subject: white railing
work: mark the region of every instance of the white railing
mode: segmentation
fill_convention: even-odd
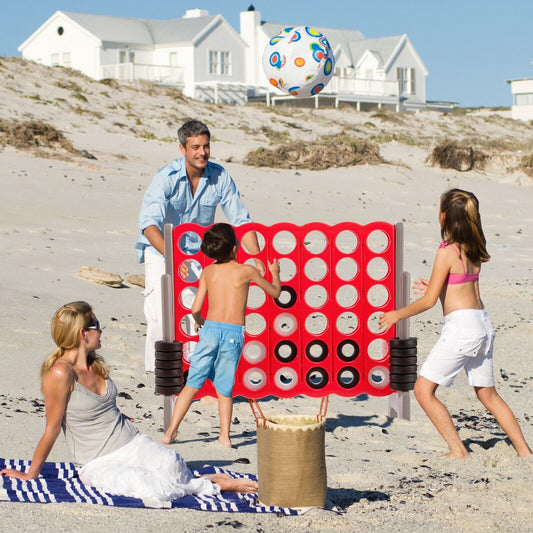
[[[174,84],[184,84],[184,68],[175,66],[127,63],[102,65],[102,79],[111,78],[126,81],[135,81],[139,80],[152,81],[157,83]]]
[[[346,77],[334,76],[325,88],[323,94],[344,94],[389,97],[399,97],[399,83],[396,81],[369,79],[364,79],[352,77]]]
[[[219,103],[245,104],[247,101],[248,90],[254,87],[248,85],[236,82],[205,81],[203,82],[194,83],[194,98],[200,100]]]

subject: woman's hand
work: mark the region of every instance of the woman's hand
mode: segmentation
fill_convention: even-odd
[[[26,472],[22,472],[18,470],[14,469],[4,469],[0,471],[0,475],[4,475],[7,477],[19,479],[24,480],[29,480],[34,479],[39,476],[32,476]]]

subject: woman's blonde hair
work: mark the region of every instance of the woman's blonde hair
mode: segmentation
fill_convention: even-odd
[[[468,259],[473,262],[489,262],[490,256],[486,248],[486,240],[483,232],[479,210],[479,201],[473,193],[458,189],[451,189],[441,195],[440,210],[444,215],[441,221],[441,236],[443,240],[460,245]]]
[[[76,301],[64,305],[57,310],[54,315],[51,324],[51,334],[53,339],[57,346],[56,350],[46,358],[41,367],[40,376],[42,380],[60,357],[69,349],[77,348],[80,343],[80,330],[87,329],[90,325],[94,324],[94,314],[92,308],[87,302],[81,301]],[[109,374],[109,369],[101,356],[99,356],[94,352],[89,353],[88,363],[92,366],[96,373],[105,379]]]

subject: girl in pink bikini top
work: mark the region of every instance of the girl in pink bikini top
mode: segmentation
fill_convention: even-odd
[[[469,282],[474,282],[479,280],[479,273],[466,273],[466,267],[460,253],[459,249],[455,245],[443,240],[440,244],[439,248],[443,248],[447,246],[451,246],[457,253],[463,267],[463,274],[457,274],[449,273],[446,279],[445,283],[448,285],[454,285],[461,284]]]

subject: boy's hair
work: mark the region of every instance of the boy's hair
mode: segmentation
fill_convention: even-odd
[[[226,223],[216,223],[205,232],[201,246],[201,251],[208,257],[220,263],[228,262],[234,258],[233,249],[239,244],[234,230],[232,226]]]
[[[479,201],[473,193],[458,189],[451,189],[441,195],[440,211],[444,214],[444,218],[441,222],[441,237],[448,242],[459,244],[470,261],[475,262],[489,262],[490,256],[486,249],[486,240],[483,232],[479,210]]]
[[[210,132],[206,124],[200,121],[196,120],[190,120],[183,124],[178,130],[178,139],[180,144],[185,147],[187,142],[188,138],[197,136],[202,135],[206,135],[210,141]]]

